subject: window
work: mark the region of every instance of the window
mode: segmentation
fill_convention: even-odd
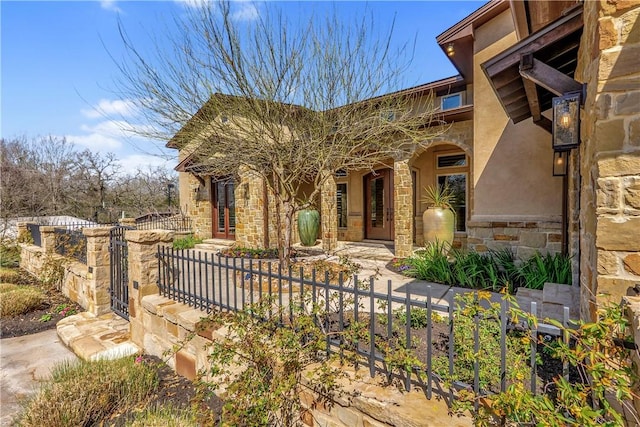
[[[442,187],[447,186],[451,189],[454,195],[454,200],[452,204],[455,215],[456,231],[464,232],[466,229],[466,204],[467,184],[466,186],[467,177],[467,173],[459,173],[461,174],[439,175],[437,177],[437,184]]]
[[[467,166],[467,161],[466,154],[462,153],[461,154],[445,155],[441,155],[437,156],[437,167],[439,168],[458,167],[462,167]]]
[[[462,106],[462,93],[456,93],[456,94],[444,96],[441,99],[441,109],[446,110],[456,108]]]
[[[336,185],[337,203],[337,208],[338,228],[347,228],[347,183],[340,183]]]

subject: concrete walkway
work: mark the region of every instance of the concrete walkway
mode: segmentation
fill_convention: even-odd
[[[47,331],[15,338],[5,338],[0,341],[0,426],[10,426],[12,420],[20,409],[20,401],[38,389],[39,384],[49,378],[51,367],[63,361],[76,359],[75,354],[64,345],[57,335],[56,330],[52,329]]]

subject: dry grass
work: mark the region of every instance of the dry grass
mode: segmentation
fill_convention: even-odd
[[[6,317],[24,314],[37,309],[46,301],[46,295],[39,289],[31,287],[18,287],[15,289],[0,293],[0,317]]]
[[[21,283],[22,277],[23,274],[18,270],[14,268],[10,268],[0,267],[0,283]]]
[[[19,286],[15,284],[11,283],[0,283],[0,293],[3,293],[15,290],[19,288]]]
[[[138,414],[134,420],[126,424],[126,427],[198,427],[200,424],[197,415],[191,410],[183,410],[170,407],[158,407],[154,408],[150,408]]]
[[[99,425],[117,410],[126,410],[140,404],[157,389],[159,382],[156,370],[143,363],[137,363],[131,358],[124,358],[113,361],[104,361],[63,363],[55,367],[52,373],[52,377],[32,399],[26,402],[17,420],[17,426],[31,427],[52,426],[63,427]]]

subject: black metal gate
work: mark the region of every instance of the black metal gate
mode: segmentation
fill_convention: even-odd
[[[116,226],[110,232],[110,283],[111,309],[117,314],[125,319],[129,320],[128,293],[128,257],[127,242],[124,236],[126,230],[134,229],[132,227]]]

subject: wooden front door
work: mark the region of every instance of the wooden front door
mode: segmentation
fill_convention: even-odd
[[[212,237],[226,239],[235,239],[235,206],[234,183],[233,179],[218,179],[212,178],[211,186],[212,192]]]
[[[365,202],[365,238],[370,239],[389,240],[393,240],[394,236],[393,185],[393,171],[390,169],[381,169],[365,176],[364,180]]]

